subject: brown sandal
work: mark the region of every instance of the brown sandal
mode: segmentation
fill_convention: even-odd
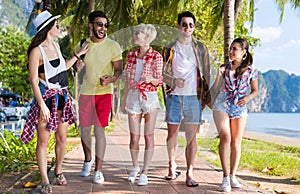
[[[44,194],[51,194],[52,192],[52,185],[48,183],[46,184],[42,184],[41,193]]]
[[[57,184],[60,185],[66,185],[67,183],[67,181],[64,175],[62,174],[64,173],[61,173],[56,175]]]

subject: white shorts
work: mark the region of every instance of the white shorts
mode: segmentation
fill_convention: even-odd
[[[128,93],[126,104],[127,105],[126,108],[127,112],[131,114],[137,114],[148,113],[156,109],[160,109],[160,105],[158,97],[157,91],[153,92],[144,92],[147,98],[147,99],[142,98],[142,96],[139,90],[130,90]]]

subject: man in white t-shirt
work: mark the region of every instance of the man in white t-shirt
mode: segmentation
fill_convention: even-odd
[[[196,131],[202,121],[202,110],[205,106],[205,104],[209,104],[211,99],[208,89],[209,89],[210,73],[209,54],[206,46],[194,38],[192,36],[195,26],[195,16],[190,12],[186,11],[179,14],[178,17],[178,25],[179,35],[176,41],[173,42],[166,47],[163,52],[164,65],[163,70],[163,76],[166,104],[166,118],[168,129],[167,145],[169,160],[169,173],[165,178],[168,180],[175,180],[180,173],[176,171],[177,166],[175,160],[175,150],[177,143],[177,137],[180,123],[183,117],[187,144],[186,147],[186,161],[187,165],[186,178],[186,185],[189,187],[194,187],[199,185],[193,176],[193,168],[197,150],[196,137]]]

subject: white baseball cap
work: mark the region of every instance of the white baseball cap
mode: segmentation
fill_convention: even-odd
[[[37,16],[33,21],[33,23],[35,26],[37,30],[38,33],[41,30],[51,22],[54,20],[55,20],[62,16],[60,15],[53,16],[50,12],[49,12],[46,10],[42,12],[38,15]]]

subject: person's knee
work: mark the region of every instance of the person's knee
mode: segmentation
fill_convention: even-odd
[[[67,140],[66,135],[58,135],[60,136],[56,136],[56,144],[66,144]]]
[[[241,149],[241,142],[239,141],[234,140],[232,141],[231,142],[231,150],[238,151]]]
[[[39,139],[38,142],[37,147],[44,149],[47,149],[48,145],[48,139]]]
[[[130,148],[138,148],[139,146],[139,144],[140,136],[131,136],[130,139]]]

